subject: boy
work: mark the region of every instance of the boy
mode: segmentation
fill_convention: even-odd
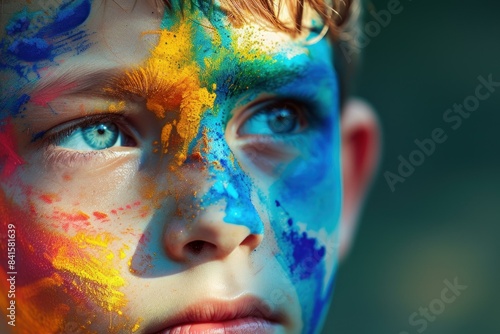
[[[2,307],[7,332],[18,333],[318,333],[328,307],[337,258],[346,252],[357,211],[377,157],[377,126],[367,107],[359,103],[344,103],[345,83],[338,71],[346,71],[340,55],[332,50],[342,33],[341,19],[349,16],[349,3],[297,2],[193,1],[76,0],[72,1],[4,1],[2,15],[0,201]]]

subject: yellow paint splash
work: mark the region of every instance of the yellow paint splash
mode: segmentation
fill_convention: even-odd
[[[202,113],[207,108],[212,108],[217,94],[208,91],[207,87],[202,87],[199,77],[200,68],[195,60],[191,36],[193,32],[192,22],[185,20],[168,31],[164,30],[147,33],[160,35],[157,46],[151,51],[151,55],[143,66],[127,71],[124,76],[118,79],[113,88],[105,89],[109,92],[117,94],[132,94],[145,98],[146,107],[160,119],[168,118],[161,135],[161,142],[163,146],[162,152],[166,153],[173,148],[176,152],[174,162],[179,166],[186,160],[189,144],[196,136],[198,132]],[[212,90],[216,88],[212,83]]]
[[[120,274],[118,270],[114,268],[115,264],[112,260],[114,257],[113,253],[108,248],[109,243],[114,239],[108,234],[92,236],[80,232],[72,238],[72,243],[77,247],[73,247],[66,244],[61,246],[52,260],[53,267],[61,271],[68,273],[75,277],[72,283],[77,291],[88,296],[106,310],[114,312],[120,315],[127,301],[124,294],[119,289],[125,285],[125,281]],[[87,252],[80,251],[87,248],[92,248],[92,256]]]
[[[131,331],[133,333],[137,332],[140,328],[140,326],[143,321],[142,317],[141,319],[140,317],[138,320],[132,328]]]

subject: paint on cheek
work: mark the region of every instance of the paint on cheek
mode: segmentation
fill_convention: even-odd
[[[126,282],[115,267],[114,255],[108,248],[114,237],[107,234],[102,234],[95,236],[87,235],[83,233],[79,233],[68,241],[59,245],[57,252],[50,260],[55,269],[71,277],[71,281],[74,289],[83,297],[88,297],[104,309],[121,315],[123,308],[127,302],[124,293],[118,290],[124,286]]]
[[[320,246],[316,238],[310,238],[305,231],[301,233],[291,229],[289,232],[283,232],[282,236],[285,241],[293,246],[292,257],[293,257],[293,261],[289,268],[292,274],[300,279],[308,279],[313,274],[320,263],[324,260],[325,254],[325,246]]]
[[[338,124],[334,126],[326,125],[308,138],[303,146],[299,148],[302,152],[300,156],[289,164],[281,179],[272,186],[271,192],[283,202],[290,210],[290,214],[298,222],[306,224],[308,229],[319,231],[324,228],[327,233],[331,233],[337,228],[341,210],[342,200],[342,185],[340,165],[340,141],[339,128]],[[329,119],[325,124],[332,123]]]
[[[326,270],[325,266],[326,248],[317,238],[311,236],[306,232],[300,232],[286,210],[284,210],[279,201],[276,201],[276,206],[281,209],[281,219],[277,219],[279,222],[272,223],[275,229],[281,231],[281,235],[277,241],[282,253],[279,257],[280,261],[284,267],[288,269],[291,280],[295,287],[301,302],[303,323],[306,325],[301,332],[305,333],[316,333],[319,325],[324,317],[329,299],[331,295],[331,281],[325,281]],[[327,290],[325,294],[325,283]]]
[[[120,316],[123,321],[115,321],[109,328],[108,333],[129,332],[134,325],[127,316],[122,314],[127,301],[121,289],[127,284],[117,268],[123,260],[123,268],[127,267],[122,253],[127,249],[125,245],[116,252],[110,250],[111,242],[116,239],[108,234],[94,235],[79,233],[72,237],[52,232],[36,219],[40,216],[35,211],[30,215],[25,212],[34,210],[22,210],[9,201],[0,189],[0,227],[7,231],[7,224],[16,225],[16,259],[18,275],[16,281],[16,302],[19,306],[16,315],[16,328],[21,333],[55,333],[70,332],[71,325],[78,321],[78,329],[86,333],[95,333],[86,327],[91,326],[95,319],[111,319]],[[0,307],[8,302],[4,277],[7,271],[4,264],[0,264],[0,287],[2,292],[0,296]],[[0,251],[7,253],[7,242],[1,242]]]
[[[50,239],[33,225],[33,220],[25,214],[27,210],[12,207],[12,203],[8,200],[0,188],[0,228],[6,232],[9,224],[14,224],[16,232],[16,268],[17,272],[15,298],[17,307],[16,312],[16,329],[18,333],[48,333],[63,332],[64,322],[71,309],[71,299],[66,296],[62,297],[66,288],[63,277],[55,272],[44,255],[48,243]],[[6,272],[10,271],[6,266],[6,261],[0,265],[0,305],[4,311],[8,306],[7,292],[9,289]],[[0,251],[7,254],[7,240],[1,235]]]
[[[284,250],[287,260],[289,270],[294,278],[300,280],[309,279],[323,263],[326,253],[326,248],[315,237],[309,237],[307,231],[299,232],[297,227],[294,222],[289,213],[282,205],[280,201],[275,200],[275,206],[281,211],[280,218],[274,218],[281,222],[286,220],[286,224],[274,222],[273,227],[281,226],[281,237],[279,241],[282,246],[280,248]]]

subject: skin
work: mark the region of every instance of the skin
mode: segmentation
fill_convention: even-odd
[[[263,300],[261,307],[264,314],[270,309],[283,314],[278,333],[317,333],[328,308],[338,255],[342,189],[339,93],[331,46],[326,38],[310,46],[307,40],[316,36],[316,31],[295,37],[252,23],[235,28],[220,10],[209,15],[202,8],[189,11],[184,15],[165,13],[146,1],[127,7],[126,2],[94,1],[85,17],[72,17],[65,32],[46,29],[59,18],[64,7],[50,10],[51,18],[31,31],[42,31],[43,41],[57,47],[50,49],[38,42],[29,44],[27,53],[5,36],[5,28],[19,17],[12,14],[2,17],[3,59],[0,69],[1,81],[10,83],[2,90],[1,131],[4,153],[0,157],[0,223],[3,231],[14,223],[16,232],[16,281],[17,325],[9,331],[22,333],[36,328],[39,332],[116,333],[150,333],[162,329],[162,323],[190,307],[208,300],[227,301],[252,295]],[[116,124],[124,140],[101,151],[87,146],[77,134],[84,121],[88,125]],[[7,261],[1,262],[1,309],[8,307]],[[37,6],[7,1],[12,13],[35,13]],[[358,199],[367,181],[362,181],[349,196]],[[285,120],[277,121],[271,116],[278,111],[286,113]],[[366,144],[348,141],[353,151]],[[362,165],[374,165],[372,159]],[[3,241],[2,253],[8,252]],[[349,181],[362,174],[352,174]]]

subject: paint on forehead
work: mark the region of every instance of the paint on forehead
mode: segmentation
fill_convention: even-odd
[[[170,31],[164,30],[152,33],[159,34],[159,41],[156,47],[152,50],[151,55],[143,66],[128,71],[124,77],[118,79],[112,87],[105,89],[111,93],[120,95],[125,93],[143,97],[146,102],[146,107],[160,119],[174,116],[175,120],[166,124],[163,129],[161,139],[163,147],[163,154],[173,151],[175,155],[175,165],[180,165],[186,160],[189,145],[198,133],[200,120],[204,110],[213,106],[216,95],[212,92],[215,86],[202,86],[199,77],[199,67],[194,60],[192,38],[193,26],[186,20],[173,27]]]
[[[2,90],[0,96],[0,124],[9,116],[19,116],[30,96],[22,93],[37,82],[40,78],[41,71],[55,65],[56,57],[63,54],[78,54],[86,50],[90,45],[87,33],[82,29],[78,30],[87,19],[90,13],[91,0],[78,0],[76,1],[66,1],[58,7],[44,11],[29,11],[26,7],[10,19],[5,28],[6,35],[0,42],[0,70],[11,84],[7,85],[2,84]]]
[[[9,37],[4,40],[8,45],[7,49],[13,56],[19,60],[29,62],[35,62],[43,60],[53,60],[57,54],[57,50],[63,45],[54,45],[50,39],[71,31],[76,28],[86,21],[90,13],[91,5],[89,0],[78,0],[76,1],[69,1],[61,5],[58,9],[53,12],[48,12],[40,11],[32,13],[27,11],[26,9],[14,16],[6,27],[6,31]]]

